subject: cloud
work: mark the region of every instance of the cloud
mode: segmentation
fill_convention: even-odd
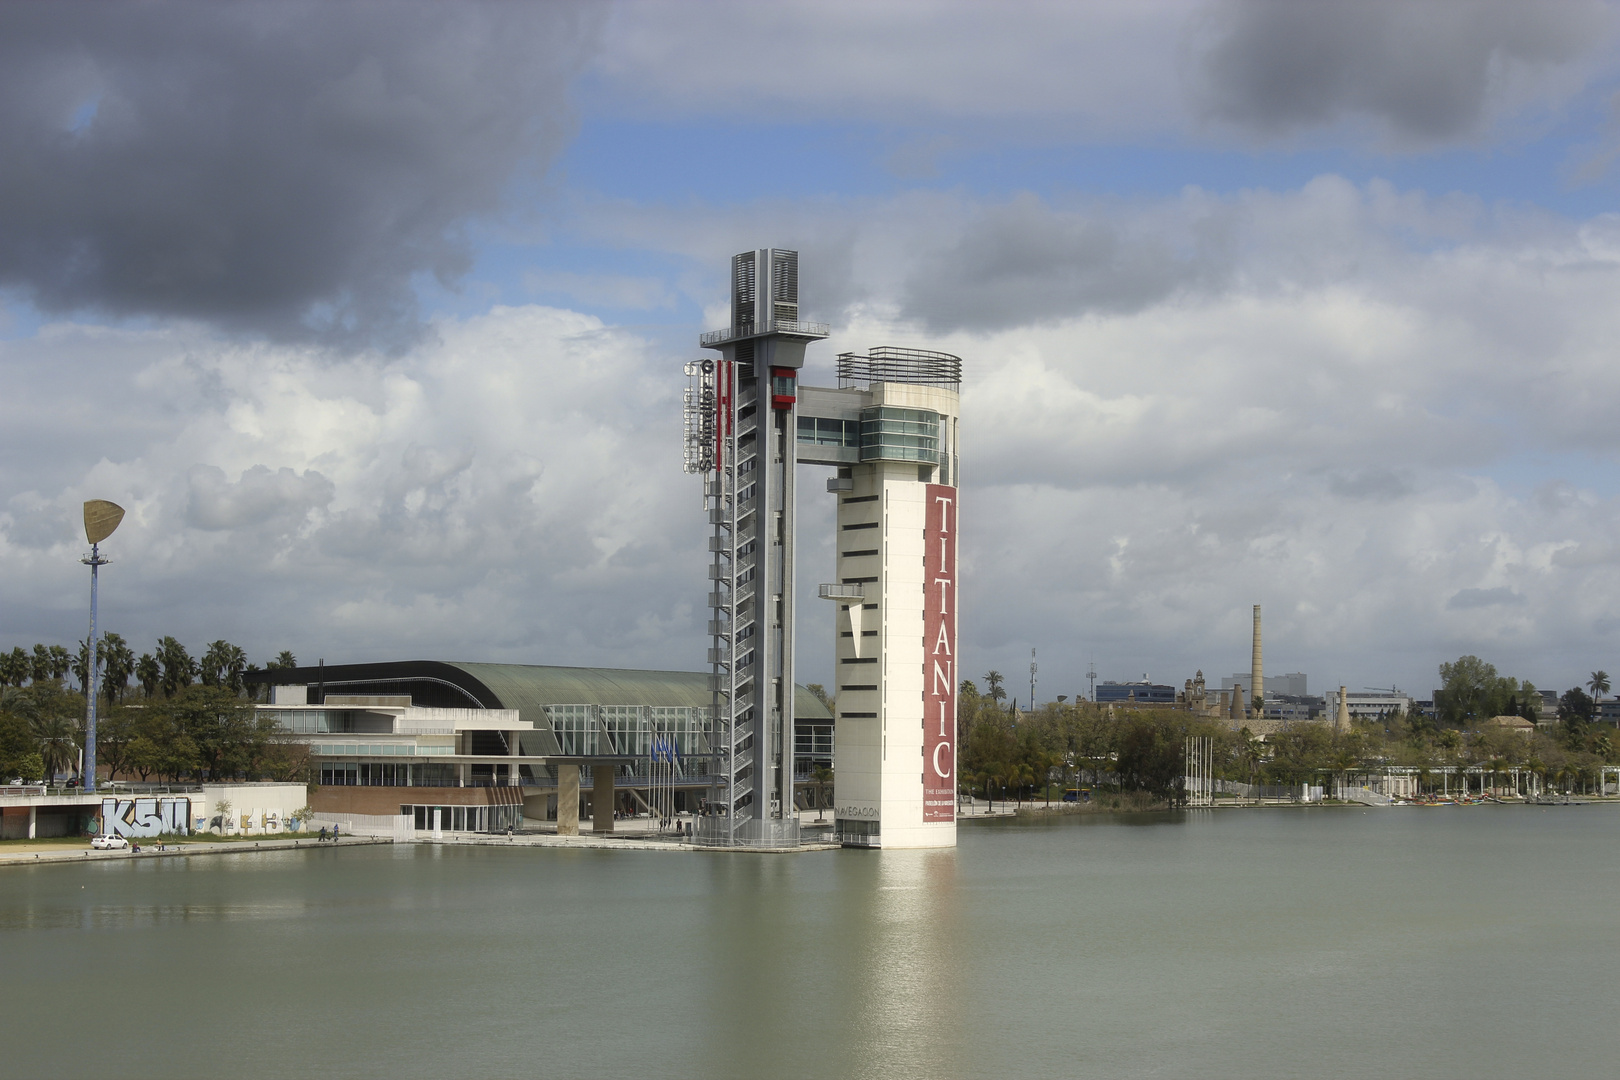
[[[158,411],[164,422],[142,436],[128,435],[111,461],[94,440],[55,443],[68,465],[47,475],[12,472],[0,496],[0,640],[66,640],[82,620],[75,512],[85,497],[112,497],[130,512],[107,549],[116,562],[103,579],[103,622],[140,644],[168,632],[194,643],[227,637],[261,658],[289,646],[301,655],[382,659],[410,655],[683,667],[701,665],[706,525],[695,480],[680,474],[680,367],[639,339],[580,315],[539,306],[435,323],[433,335],[394,358],[362,357],[334,365],[325,352],[284,345],[248,345],[193,327],[117,332],[59,327],[45,340],[0,343],[10,410],[79,398],[96,414]],[[139,364],[102,366],[128,351],[142,356]],[[80,386],[80,370],[102,371],[106,378]]]
[[[592,50],[601,13],[593,5],[277,3],[22,4],[0,7],[0,285],[20,291],[43,311],[188,318],[276,337],[399,344],[415,329],[414,279],[424,275],[453,286],[471,265],[468,223],[499,211],[508,184],[543,173],[572,130],[566,89]]]
[[[1600,482],[1620,451],[1613,342],[1620,333],[1620,232],[1607,216],[1580,221],[1323,176],[1292,190],[1181,195],[1116,204],[934,193],[723,208],[578,202],[570,241],[661,253],[670,292],[705,308],[723,306],[726,256],[760,236],[803,246],[806,312],[835,321],[834,338],[812,350],[806,381],[827,384],[836,351],[886,343],[944,349],[964,357],[964,664],[1011,670],[1040,648],[1043,689],[1072,693],[1091,651],[1106,677],[1242,670],[1251,604],[1264,603],[1275,663],[1325,684],[1426,686],[1438,661],[1471,652],[1543,685],[1567,682],[1581,650],[1614,646],[1602,621],[1620,596],[1620,500]],[[104,594],[110,625],[130,638],[237,639],[252,652],[380,659],[409,655],[696,668],[701,665],[705,528],[694,481],[679,474],[679,352],[575,312],[530,305],[434,323],[433,334],[395,356],[367,352],[335,364],[325,349],[243,342],[189,323],[119,330],[56,325],[0,348],[0,640],[69,639],[82,620],[75,508],[85,497],[112,497],[130,508]],[[1125,301],[1085,293],[1076,260],[1096,228],[1198,272]],[[1012,290],[1026,249],[1063,284],[1010,320],[984,310],[952,315],[949,300],[972,287]],[[811,589],[832,574],[831,502],[804,478],[799,579]],[[1005,261],[941,279],[929,264],[987,236],[1006,246]],[[1520,490],[1525,461],[1595,461],[1585,483]],[[832,640],[807,613],[798,659],[806,678],[825,682]],[[1462,609],[1472,591],[1498,588],[1523,601]]]
[[[897,132],[890,166],[903,176],[927,175],[942,138],[959,147],[1093,139],[1137,141],[1169,133],[1204,141],[1229,134],[1275,136],[1366,121],[1389,148],[1417,149],[1485,134],[1499,121],[1543,115],[1613,73],[1613,11],[1601,0],[1413,4],[1392,0],[1193,0],[1148,4],[985,4],[947,0],[881,4],[790,0],[765,5],[725,0],[686,5],[643,1],[617,5],[590,73],[588,96],[598,108],[639,117],[708,115],[774,123],[821,123],[833,118],[886,126],[924,124],[936,135]],[[691,57],[720,53],[726,62],[693,65]]]
[[[193,528],[212,531],[237,529],[279,521],[295,528],[313,512],[329,505],[334,495],[334,485],[313,469],[300,473],[285,467],[273,471],[262,465],[256,465],[242,473],[239,480],[231,483],[217,466],[196,465],[187,474],[188,498],[183,520]]]
[[[1426,144],[1474,136],[1505,110],[1551,92],[1554,97],[1585,72],[1570,72],[1597,53],[1613,31],[1612,13],[1599,2],[1521,3],[1515,1],[1414,4],[1391,0],[1333,0],[1301,4],[1286,0],[1230,0],[1207,11],[1199,21],[1187,77],[1195,108],[1208,118],[1271,136],[1331,125],[1356,117],[1377,121],[1403,143]]]
[[[1197,5],[1186,2],[1100,5],[1018,4],[989,6],[964,0],[926,0],[881,4],[796,0],[761,5],[740,0],[716,0],[703,4],[620,3],[605,32],[605,46],[593,66],[598,97],[609,108],[642,115],[706,112],[795,121],[832,115],[883,121],[944,116],[983,120],[1028,116],[1061,117],[1095,130],[1120,131],[1159,126],[1178,113],[1175,29]],[[724,56],[723,62],[693,64],[693,56]]]
[[[1448,610],[1462,611],[1497,606],[1509,606],[1522,605],[1526,602],[1523,596],[1506,587],[1494,588],[1469,588],[1460,590],[1448,600],[1446,606]]]
[[[1210,284],[1219,271],[1195,253],[1183,254],[1157,236],[1133,234],[1106,216],[1057,212],[1032,196],[1022,195],[971,220],[949,251],[917,265],[901,302],[905,310],[934,328],[1012,326],[1095,311],[1131,312],[1164,301],[1184,289]]]

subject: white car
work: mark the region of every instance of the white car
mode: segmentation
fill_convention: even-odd
[[[101,850],[126,849],[130,846],[126,838],[114,835],[104,835],[93,838],[91,842],[92,848]]]

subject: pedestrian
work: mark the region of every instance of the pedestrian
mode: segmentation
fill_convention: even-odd
[[[339,834],[339,827],[335,822],[332,828],[332,840],[334,844],[338,842]]]
[[[327,838],[327,826],[321,826],[319,834],[319,842],[325,842]]]

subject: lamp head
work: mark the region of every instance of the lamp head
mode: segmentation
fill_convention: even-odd
[[[123,508],[109,501],[103,500],[91,500],[85,502],[83,507],[85,531],[88,541],[93,545],[99,544],[114,532],[126,514]]]

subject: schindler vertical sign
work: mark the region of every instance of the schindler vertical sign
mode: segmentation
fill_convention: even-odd
[[[958,677],[956,668],[957,606],[957,488],[932,483],[927,486],[924,629],[925,654],[924,681],[924,822],[954,821],[956,802],[955,756]]]

